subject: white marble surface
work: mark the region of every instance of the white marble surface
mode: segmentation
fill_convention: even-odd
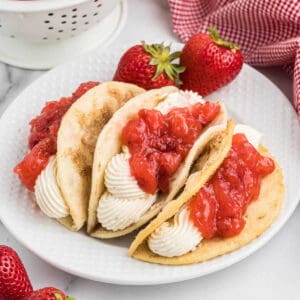
[[[300,208],[298,207],[286,226],[263,248],[245,260],[231,267],[217,273],[201,278],[180,283],[149,287],[128,287],[99,283],[79,278],[61,271],[47,264],[32,254],[16,241],[10,233],[0,223],[0,242],[12,246],[20,255],[30,275],[34,288],[52,285],[62,289],[79,300],[108,299],[174,299],[221,299],[241,300],[246,299],[270,299],[275,300],[280,299],[300,299],[300,236],[299,232],[300,224]],[[126,25],[116,42],[121,43],[139,39],[163,41],[161,40],[177,40],[172,31],[171,24],[166,1],[156,0],[129,0],[129,17]],[[44,72],[27,71],[8,66],[0,63],[0,114],[21,91],[35,79]],[[259,70],[269,77],[284,92],[291,101],[292,98],[292,82],[279,68],[271,68]]]

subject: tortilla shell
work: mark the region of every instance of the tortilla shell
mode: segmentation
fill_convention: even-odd
[[[164,218],[157,222],[147,231],[147,235],[143,235],[142,243],[138,243],[138,248],[134,247],[129,248],[130,254],[136,259],[152,263],[167,265],[184,265],[203,262],[236,250],[246,245],[259,236],[270,227],[280,212],[284,196],[284,188],[282,172],[277,162],[274,159],[276,166],[274,172],[265,177],[262,181],[260,193],[258,199],[250,204],[245,215],[246,223],[245,227],[239,235],[229,238],[215,238],[206,240],[204,239],[195,250],[179,257],[162,257],[151,252],[146,241],[148,236],[165,221],[174,215],[175,210],[168,209],[165,214]],[[270,154],[261,144],[258,151],[263,155],[273,158]],[[203,186],[205,182],[203,181],[201,185]]]
[[[205,184],[221,164],[228,153],[231,147],[234,124],[234,122],[230,120],[227,125],[227,129],[219,134],[209,142],[197,161],[192,171],[185,184],[184,190],[175,200],[168,203],[156,218],[143,229],[140,231],[131,245],[128,252],[131,257],[143,241],[157,228],[164,222],[176,214],[179,209]]]
[[[170,192],[167,194],[162,194],[156,203],[142,216],[138,222],[133,224],[122,230],[114,231],[105,229],[98,222],[96,213],[101,195],[105,192],[104,179],[105,170],[107,165],[114,155],[120,153],[122,144],[121,139],[122,130],[128,121],[136,117],[139,110],[143,108],[152,109],[170,93],[179,91],[174,87],[167,87],[149,91],[132,99],[118,111],[100,134],[96,147],[93,168],[91,197],[89,203],[88,228],[88,232],[91,236],[104,239],[113,238],[125,235],[135,230],[145,224],[157,215],[164,205],[175,197],[179,190],[183,187],[188,176],[191,167],[196,158],[198,157],[205,146],[211,139],[226,128],[227,120],[227,114],[224,106],[221,102],[221,111],[217,117],[202,131],[200,136],[193,146],[184,162],[173,176],[170,182]]]
[[[118,109],[131,98],[145,91],[143,89],[131,84],[116,82],[105,82],[91,89],[75,102],[66,113],[63,118],[59,129],[57,141],[57,178],[64,200],[70,211],[70,216],[57,220],[69,229],[75,231],[79,230],[84,224],[87,218],[87,212],[91,180],[91,174],[94,150],[99,133],[114,113]]]

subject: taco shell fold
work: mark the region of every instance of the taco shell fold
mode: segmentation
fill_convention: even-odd
[[[57,180],[64,200],[70,211],[70,215],[66,218],[58,219],[58,221],[69,229],[77,232],[84,224],[87,218],[87,210],[90,190],[93,156],[96,143],[99,133],[112,116],[123,104],[136,95],[145,91],[143,89],[131,84],[116,82],[105,82],[93,88],[86,93],[72,105],[63,118],[59,129],[57,141]]]
[[[160,225],[174,216],[189,200],[209,179],[214,173],[225,157],[225,151],[221,148],[231,146],[231,140],[224,140],[218,149],[224,153],[219,156],[220,162],[210,163],[210,156],[204,156],[200,157],[201,170],[194,173],[188,179],[184,190],[176,200],[169,203],[162,211],[144,230],[140,231],[130,247],[129,251],[129,255],[136,259],[147,262],[168,265],[184,265],[202,262],[236,250],[251,242],[269,228],[278,215],[281,207],[284,196],[284,191],[283,176],[280,168],[278,164],[271,155],[266,148],[261,145],[259,147],[259,151],[262,155],[270,157],[275,161],[276,168],[274,172],[263,178],[260,193],[258,199],[250,204],[245,215],[246,223],[245,227],[240,234],[230,238],[222,238],[204,239],[195,250],[184,255],[176,257],[163,257],[156,254],[151,251],[148,246],[147,239]]]
[[[200,136],[194,144],[185,160],[170,181],[170,192],[162,195],[148,211],[141,217],[139,221],[122,230],[114,231],[108,230],[104,228],[98,223],[97,216],[97,209],[101,195],[105,192],[104,178],[106,166],[113,156],[121,152],[122,143],[121,138],[122,130],[128,121],[136,117],[140,109],[154,109],[156,105],[163,101],[168,94],[180,91],[175,87],[165,87],[160,89],[152,90],[137,96],[129,101],[119,110],[115,114],[102,131],[99,136],[95,151],[92,175],[92,185],[89,203],[88,220],[88,234],[94,237],[104,239],[113,238],[125,235],[137,229],[149,221],[156,216],[166,203],[172,200],[183,186],[189,174],[190,169],[194,161],[200,154],[208,142],[219,133],[225,130],[227,122],[227,114],[224,106],[221,102],[221,111],[217,117],[210,124],[205,127]]]

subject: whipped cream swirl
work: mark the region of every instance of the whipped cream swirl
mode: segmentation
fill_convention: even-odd
[[[201,241],[202,240],[202,236],[198,229],[194,225],[190,219],[189,214],[189,209],[185,208],[174,218],[174,223],[165,222],[151,234],[148,240],[148,245],[151,251],[161,256],[169,257],[180,256],[194,250]]]
[[[130,154],[127,152],[116,155],[112,158],[105,171],[105,185],[109,193],[113,194],[117,198],[123,198],[124,196],[129,199],[133,199],[142,198],[147,195],[139,186],[135,178],[131,174],[129,163]]]
[[[97,218],[99,223],[106,229],[114,231],[121,230],[129,226],[134,223],[138,222],[142,215],[151,208],[152,204],[156,201],[156,195],[147,194],[139,187],[137,181],[131,174],[129,162],[130,155],[126,148],[124,148],[125,153],[121,153],[114,156],[109,163],[105,171],[105,184],[107,191],[101,196],[97,210]]]
[[[172,108],[179,107],[187,107],[197,103],[205,103],[205,100],[199,95],[198,94],[191,91],[178,91],[180,92],[175,92],[168,95],[166,99],[158,104],[155,108],[155,109],[160,111],[163,114],[167,114]]]
[[[61,218],[65,217],[69,215],[69,209],[66,205],[61,194],[57,181],[56,177],[57,171],[57,167],[56,156],[52,156],[49,161],[45,169],[41,173],[38,177],[35,186],[35,195],[36,201],[40,208],[48,217],[53,218]]]
[[[134,223],[138,222],[143,214],[152,206],[156,199],[156,195],[149,195],[148,197],[132,199],[123,198],[119,198],[107,192],[105,192],[100,199],[99,204],[97,211],[97,217],[102,226],[109,230],[121,230],[129,226]]]

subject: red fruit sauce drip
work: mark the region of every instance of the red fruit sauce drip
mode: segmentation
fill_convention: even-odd
[[[209,239],[217,236],[222,237],[231,237],[239,234],[243,229],[245,225],[245,220],[243,216],[246,211],[249,204],[258,198],[262,178],[274,171],[275,167],[274,161],[270,158],[262,156],[248,141],[244,134],[235,134],[233,137],[232,147],[227,157],[211,179],[199,191],[191,200],[189,205],[190,209],[190,217],[194,224],[199,230],[204,238]]]
[[[28,147],[30,151],[19,164],[15,166],[14,171],[19,177],[21,181],[29,190],[33,191],[36,179],[47,164],[50,156],[56,153],[57,139],[57,135],[60,124],[63,117],[72,104],[89,90],[99,84],[99,82],[91,82],[82,83],[70,97],[64,97],[57,101],[51,101],[46,103],[40,114],[29,122],[31,127],[28,144]]]
[[[137,118],[129,121],[124,128],[122,132],[122,143],[128,147],[131,155],[129,162],[132,176],[134,176],[142,190],[147,193],[154,194],[159,189],[164,192],[169,191],[169,181],[172,176],[178,169],[201,132],[203,127],[209,123],[217,116],[220,111],[220,105],[215,103],[207,102],[204,104],[197,103],[190,107],[176,108],[164,115],[160,112],[156,110],[143,109],[139,111]]]

